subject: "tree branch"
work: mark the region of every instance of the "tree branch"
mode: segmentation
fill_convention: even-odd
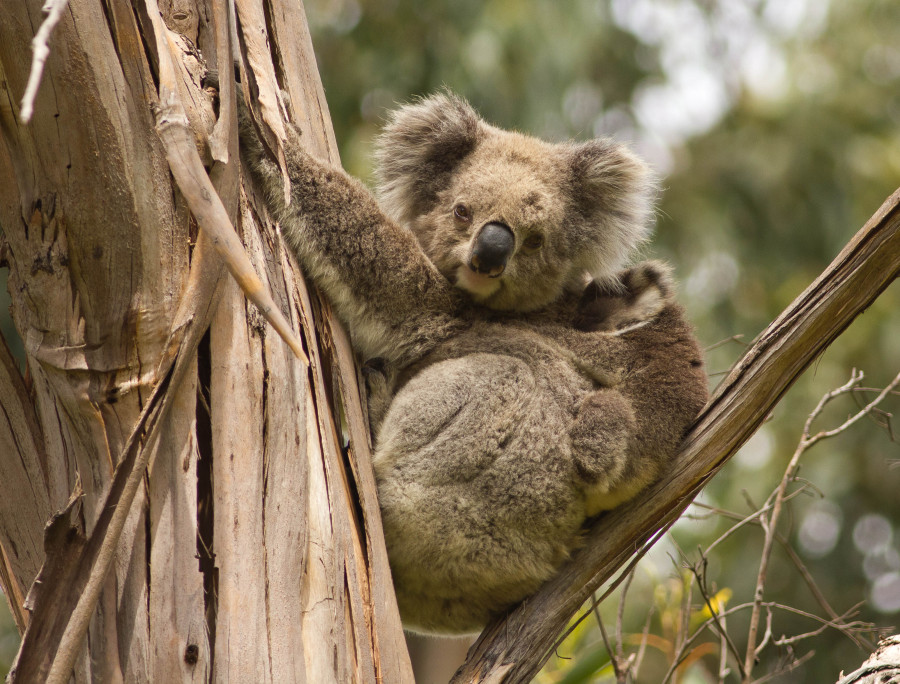
[[[50,53],[48,43],[54,29],[65,10],[68,0],[48,0],[42,9],[48,15],[40,27],[32,42],[33,58],[27,86],[21,102],[21,121],[26,124],[30,122],[33,112],[34,103],[41,80],[45,63]]]
[[[468,659],[452,682],[529,682],[552,653],[547,647],[581,605],[658,529],[679,516],[705,484],[750,437],[796,379],[900,273],[900,190],[892,195],[840,253],[830,266],[762,333],[725,378],[687,436],[666,477],[633,500],[598,519],[590,529],[583,549],[536,594],[488,626],[470,650]]]
[[[892,636],[884,639],[880,642],[876,651],[860,668],[845,676],[841,672],[841,677],[837,684],[877,684],[883,682],[891,682],[896,681],[896,677],[900,676],[900,636]]]

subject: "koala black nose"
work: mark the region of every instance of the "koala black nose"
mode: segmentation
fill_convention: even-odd
[[[487,223],[480,231],[476,237],[472,251],[469,266],[473,271],[493,277],[500,276],[514,250],[515,240],[511,229],[503,223]]]

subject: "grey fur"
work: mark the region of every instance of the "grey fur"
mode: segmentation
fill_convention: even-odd
[[[629,498],[661,474],[685,430],[706,399],[706,380],[697,343],[675,300],[668,268],[653,261],[619,271],[646,234],[655,188],[646,166],[624,147],[608,141],[555,145],[487,125],[461,99],[441,94],[399,109],[393,116],[378,144],[380,208],[361,183],[309,156],[294,133],[286,146],[292,192],[290,205],[285,207],[278,167],[267,158],[245,112],[242,118],[242,152],[268,196],[268,204],[307,273],[328,296],[350,330],[355,348],[367,364],[379,499],[398,601],[405,626],[416,631],[462,633],[478,630],[487,620],[535,591],[577,548],[584,520]],[[515,237],[515,250],[499,279],[476,275],[468,266],[471,247],[480,227],[492,221],[507,224]]]

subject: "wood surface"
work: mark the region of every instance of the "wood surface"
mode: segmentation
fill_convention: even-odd
[[[0,258],[9,265],[14,322],[25,344],[28,370],[24,376],[4,346],[0,347],[0,580],[25,638],[11,680],[38,681],[59,668],[77,681],[411,682],[412,678],[384,550],[358,378],[346,335],[306,285],[252,185],[244,181],[237,154],[235,98],[253,92],[269,146],[278,154],[286,119],[299,127],[312,152],[335,163],[339,161],[301,3],[278,0],[163,0],[70,0],[54,29],[30,124],[21,122],[21,100],[31,68],[30,42],[42,24],[41,1],[0,0]],[[216,251],[222,240],[206,232],[207,216],[236,228],[253,269],[311,358],[307,369],[224,273]],[[241,83],[236,91],[231,80],[232,36],[237,36]],[[225,211],[203,209],[212,192]],[[170,135],[172,119],[191,135]]]

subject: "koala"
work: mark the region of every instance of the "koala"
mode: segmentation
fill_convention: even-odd
[[[649,168],[626,148],[609,140],[556,144],[490,126],[464,100],[445,92],[402,107],[392,115],[376,147],[379,204],[363,184],[307,154],[297,134],[290,132],[285,151],[291,191],[286,204],[279,167],[268,157],[245,109],[241,116],[241,153],[304,271],[326,295],[345,324],[368,377],[370,418],[375,439],[374,465],[389,559],[404,628],[425,633],[470,633],[537,590],[581,544],[584,521],[629,499],[661,474],[707,395],[701,352],[674,294],[670,271],[657,261],[624,268],[647,234],[655,190]]]

